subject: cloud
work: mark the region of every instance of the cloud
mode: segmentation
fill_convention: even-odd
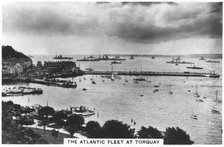
[[[17,3],[3,7],[3,33],[12,32],[35,35],[42,35],[46,36],[50,35],[73,36],[95,36],[104,35],[137,42],[159,42],[171,40],[175,40],[184,38],[197,37],[220,38],[222,37],[222,3],[145,3],[141,3],[136,3]]]
[[[119,11],[115,10],[109,10],[108,14],[110,18],[110,26],[111,30],[107,31],[108,34],[116,36],[123,38],[137,41],[156,42],[189,37],[195,36],[204,37],[210,37],[217,38],[222,37],[222,18],[220,13],[216,11],[214,13],[214,4],[208,3],[196,4],[198,3],[183,3],[175,5],[171,5],[166,3],[160,3],[162,4],[151,5],[148,7],[143,7],[139,5],[135,6],[131,5],[122,7]]]

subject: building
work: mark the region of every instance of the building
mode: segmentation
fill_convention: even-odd
[[[76,68],[76,63],[71,61],[67,61],[55,62],[50,61],[46,62],[45,60],[44,65],[45,66],[43,67],[48,68],[55,72],[59,71],[60,72],[65,72],[74,71],[77,67]]]

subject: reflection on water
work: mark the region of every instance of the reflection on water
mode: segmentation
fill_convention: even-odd
[[[178,126],[186,131],[197,144],[220,144],[222,139],[221,131],[222,125],[222,115],[214,114],[210,111],[215,104],[214,100],[216,96],[214,91],[218,90],[218,98],[222,100],[222,85],[221,78],[215,79],[211,78],[191,77],[145,77],[146,81],[139,82],[138,84],[133,83],[134,76],[121,77],[121,79],[113,81],[103,78],[100,76],[92,76],[86,75],[82,77],[73,78],[67,78],[77,82],[78,86],[76,89],[68,89],[64,88],[47,86],[36,84],[28,84],[28,86],[42,88],[44,92],[43,95],[32,95],[13,97],[7,97],[2,99],[7,100],[12,100],[23,105],[32,105],[37,103],[43,105],[47,103],[56,109],[66,109],[72,106],[78,106],[82,105],[95,110],[99,113],[99,118],[96,116],[86,117],[86,122],[90,120],[96,120],[102,124],[109,119],[117,119],[126,123],[139,130],[141,126],[153,126],[163,131],[164,131],[166,127]],[[115,70],[142,70],[161,71],[193,71],[186,69],[186,65],[181,65],[177,66],[168,64],[164,62],[171,59],[165,58],[157,58],[153,60],[150,58],[137,58],[134,60],[129,60],[125,61],[120,65],[115,65]],[[110,62],[80,62],[81,68],[91,67],[97,70],[111,70]],[[221,74],[221,64],[212,64],[201,61],[200,66],[204,66],[203,72],[207,72],[211,70],[216,70],[217,73]],[[196,98],[194,96],[196,89],[196,84],[200,97],[205,102],[196,102]],[[192,111],[198,115],[198,120],[191,119]],[[153,92],[154,88],[154,85],[158,85],[161,84],[157,92]],[[222,104],[217,104],[216,107],[221,112],[222,108]],[[188,60],[198,63],[199,59],[183,59]],[[92,84],[90,78],[94,78],[97,84]],[[168,94],[169,88],[173,93],[173,95]],[[135,119],[136,125],[131,122],[131,119]],[[87,89],[87,91],[82,91],[83,87]],[[126,78],[129,82],[124,82]],[[192,70],[197,72],[199,70]]]

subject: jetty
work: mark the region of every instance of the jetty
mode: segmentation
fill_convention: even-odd
[[[135,76],[176,76],[193,77],[202,77],[219,78],[220,76],[220,75],[213,72],[214,73],[210,73],[194,72],[187,72],[189,71],[181,72],[162,72],[146,71],[85,71],[85,74],[90,75],[111,75],[115,73],[118,75]]]

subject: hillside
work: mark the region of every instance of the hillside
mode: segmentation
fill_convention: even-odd
[[[31,59],[22,53],[18,52],[10,46],[2,46],[2,58],[5,59],[11,58],[22,59],[27,59],[31,60]]]

